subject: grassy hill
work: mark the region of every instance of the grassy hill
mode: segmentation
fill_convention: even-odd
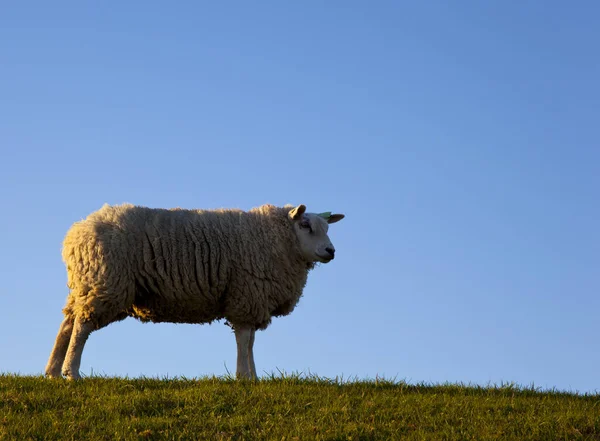
[[[0,376],[0,439],[17,440],[144,440],[164,439],[251,440],[424,440],[561,440],[600,439],[600,395],[580,395],[507,386],[487,388],[456,385],[430,386],[384,381],[341,381],[313,378],[286,377],[265,379],[257,382],[238,382],[229,378],[185,379],[140,379],[90,378],[77,382],[6,374]]]

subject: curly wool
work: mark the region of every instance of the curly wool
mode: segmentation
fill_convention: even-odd
[[[302,259],[298,241],[288,216],[291,207],[260,206],[247,212],[227,209],[215,210],[154,209],[126,204],[118,206],[106,205],[71,227],[64,240],[63,255],[67,268],[70,293],[63,313],[94,323],[97,328],[129,316],[145,321],[160,322],[205,323],[224,318],[234,325],[248,325],[265,330],[273,316],[287,315],[293,310],[302,294],[309,270],[314,266]]]

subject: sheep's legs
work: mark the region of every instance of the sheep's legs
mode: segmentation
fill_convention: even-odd
[[[83,322],[81,319],[77,318],[74,323],[73,330],[63,366],[62,372],[68,379],[75,380],[80,379],[79,369],[83,350],[86,341],[90,334],[94,329],[94,325],[89,322]]]
[[[256,377],[254,363],[252,352],[252,347],[254,340],[254,328],[247,326],[234,327],[237,346],[237,366],[236,375],[238,379],[253,379]]]
[[[61,377],[61,370],[68,348],[73,328],[74,320],[72,316],[65,317],[60,326],[55,342],[54,346],[45,369],[45,375],[51,378],[57,378]]]
[[[248,356],[250,372],[251,378],[256,379],[257,377],[256,370],[253,353],[253,348],[255,337],[255,329],[251,329],[251,334],[248,345]]]

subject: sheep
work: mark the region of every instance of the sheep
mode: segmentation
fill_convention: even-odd
[[[84,346],[91,332],[128,317],[133,317],[143,322],[206,323],[225,318],[234,330],[237,347],[236,377],[248,379],[256,379],[253,349],[256,330],[266,330],[273,317],[289,315],[300,299],[310,270],[318,263],[327,263],[334,259],[335,249],[328,236],[328,225],[345,218],[343,214],[307,213],[305,205],[278,207],[267,204],[245,212],[235,209],[199,210],[150,208],[128,204],[113,206],[105,205],[82,221],[74,223],[64,238],[62,254],[67,270],[69,292],[63,312],[64,316],[45,370],[46,377],[80,379],[79,367]]]

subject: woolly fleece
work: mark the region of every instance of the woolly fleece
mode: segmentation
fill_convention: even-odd
[[[302,294],[309,270],[315,265],[303,259],[297,238],[288,215],[292,206],[280,207],[264,205],[247,212],[229,209],[215,210],[155,209],[125,204],[118,206],[104,206],[70,228],[64,241],[63,256],[67,269],[70,292],[63,312],[67,316],[93,323],[96,329],[129,316],[153,322],[205,323],[224,318],[232,324],[265,329],[273,316],[287,315],[293,310]]]

